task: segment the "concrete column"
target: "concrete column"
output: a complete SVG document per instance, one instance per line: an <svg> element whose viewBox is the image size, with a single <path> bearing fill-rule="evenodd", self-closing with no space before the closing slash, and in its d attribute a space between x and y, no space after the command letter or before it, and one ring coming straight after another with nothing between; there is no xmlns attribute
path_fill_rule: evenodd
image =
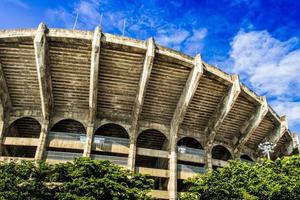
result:
<svg viewBox="0 0 300 200"><path fill-rule="evenodd" d="M41 160L43 159L44 151L45 151L47 138L49 126L49 121L47 120L43 122L41 128L40 136L39 138L39 142L37 147L35 156L35 160Z"/></svg>
<svg viewBox="0 0 300 200"><path fill-rule="evenodd" d="M4 120L0 119L0 156L2 156L2 152L3 150L2 147L3 149L3 145L2 142L3 144L4 130Z"/></svg>
<svg viewBox="0 0 300 200"><path fill-rule="evenodd" d="M293 141L294 147L296 150L296 152L297 150L299 155L300 151L300 147L299 142L298 133L294 132L296 133L293 133Z"/></svg>
<svg viewBox="0 0 300 200"><path fill-rule="evenodd" d="M136 152L136 138L134 137L135 138L131 138L130 141L129 151L128 158L128 164L127 166L130 171L135 172L135 168Z"/></svg>
<svg viewBox="0 0 300 200"><path fill-rule="evenodd" d="M231 159L238 161L242 160L240 159L241 153L240 152L236 153L233 152L232 156L233 158Z"/></svg>
<svg viewBox="0 0 300 200"><path fill-rule="evenodd" d="M206 161L205 168L209 170L212 169L212 146L207 146L205 147L206 155Z"/></svg>
<svg viewBox="0 0 300 200"><path fill-rule="evenodd" d="M93 124L89 124L87 128L86 142L85 144L83 156L86 157L90 157L91 152L92 148L93 140L94 130L94 126Z"/></svg>
<svg viewBox="0 0 300 200"><path fill-rule="evenodd" d="M171 132L170 144L169 161L169 180L168 187L169 199L173 200L177 199L177 153L176 148L177 138L177 134Z"/></svg>

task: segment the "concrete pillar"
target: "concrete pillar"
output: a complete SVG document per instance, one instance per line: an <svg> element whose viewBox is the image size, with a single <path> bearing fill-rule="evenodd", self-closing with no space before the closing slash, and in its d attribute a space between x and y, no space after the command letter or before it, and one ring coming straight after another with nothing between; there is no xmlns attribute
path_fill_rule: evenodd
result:
<svg viewBox="0 0 300 200"><path fill-rule="evenodd" d="M48 132L49 126L49 122L50 121L46 120L42 122L40 135L39 140L39 142L37 147L35 156L35 160L42 160L43 158L44 153L46 146Z"/></svg>
<svg viewBox="0 0 300 200"><path fill-rule="evenodd" d="M3 143L2 145L3 142L4 132L4 120L0 119L0 156L2 156L3 147Z"/></svg>
<svg viewBox="0 0 300 200"><path fill-rule="evenodd" d="M135 168L136 152L136 141L137 141L135 137L133 138L131 138L130 141L129 151L128 158L128 164L127 166L130 171L135 172Z"/></svg>
<svg viewBox="0 0 300 200"><path fill-rule="evenodd" d="M94 128L94 124L89 124L87 128L86 141L84 148L84 151L83 156L86 157L90 157L91 152L93 143Z"/></svg>
<svg viewBox="0 0 300 200"><path fill-rule="evenodd" d="M177 199L177 153L176 148L177 138L176 134L171 132L170 144L169 161L169 180L168 187L169 199L173 200Z"/></svg>
<svg viewBox="0 0 300 200"><path fill-rule="evenodd" d="M205 168L209 170L212 169L212 146L207 146L205 147L206 155L206 159Z"/></svg>
<svg viewBox="0 0 300 200"><path fill-rule="evenodd" d="M300 148L299 143L298 132L297 134L296 132L292 134L293 138L294 149L295 148Z"/></svg>
<svg viewBox="0 0 300 200"><path fill-rule="evenodd" d="M241 161L240 157L241 155L240 151L239 153L234 153L232 154L233 160L240 161Z"/></svg>

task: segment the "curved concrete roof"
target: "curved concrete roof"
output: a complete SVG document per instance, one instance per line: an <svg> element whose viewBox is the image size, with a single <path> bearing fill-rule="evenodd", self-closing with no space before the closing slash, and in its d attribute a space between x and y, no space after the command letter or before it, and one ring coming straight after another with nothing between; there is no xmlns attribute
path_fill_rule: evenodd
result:
<svg viewBox="0 0 300 200"><path fill-rule="evenodd" d="M132 139L136 138L140 131L150 127L161 131L170 138L177 139L188 136L197 138L205 148L218 144L230 147L232 152L239 154L245 153L256 158L260 155L256 145L267 140L277 144L275 155L290 154L295 146L292 139L285 117L279 117L267 103L265 97L260 97L240 82L237 75L231 76L217 68L202 61L200 54L193 58L182 53L159 45L151 38L145 41L103 33L96 27L95 32L74 30L54 29L49 29L41 23L38 29L4 30L0 31L0 119L8 120L7 124L22 116L29 116L52 123L63 118L72 118L84 123L86 127L92 124L98 126L107 122L113 122L121 124L127 128Z"/></svg>

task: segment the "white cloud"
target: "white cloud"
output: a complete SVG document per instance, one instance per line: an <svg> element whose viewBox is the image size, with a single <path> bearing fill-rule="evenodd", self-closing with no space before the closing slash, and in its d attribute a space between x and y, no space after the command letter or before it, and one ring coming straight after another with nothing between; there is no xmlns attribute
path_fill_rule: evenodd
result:
<svg viewBox="0 0 300 200"><path fill-rule="evenodd" d="M208 32L206 28L201 28L199 29L195 29L192 31L192 35L187 39L184 45L185 52L188 54L193 56L197 54L198 53L202 52L203 48L203 39L207 36Z"/></svg>
<svg viewBox="0 0 300 200"><path fill-rule="evenodd" d="M157 42L161 45L178 50L184 51L186 53L190 55L194 55L197 53L201 52L203 48L203 40L207 35L207 29L203 28L198 29L194 29L191 31L186 30L188 29L182 29L184 28L177 29L174 27L163 27L162 29L158 31L158 35L155 38Z"/></svg>
<svg viewBox="0 0 300 200"><path fill-rule="evenodd" d="M294 84L298 85L300 82L295 78L299 75L300 65L300 50L291 50L297 44L298 40L295 38L282 42L272 37L267 31L251 32L247 33L240 31L233 40L231 44L232 49L230 53L230 56L234 63L233 72L241 74L243 79L247 78L256 91L262 94L275 95L283 95L290 86Z"/></svg>
<svg viewBox="0 0 300 200"><path fill-rule="evenodd" d="M64 9L63 8L60 8L56 9L50 9L46 11L46 15L51 19L49 20L58 21L58 20L62 21L65 27L70 29L71 27L72 29L75 19L76 16L75 16L68 12Z"/></svg>
<svg viewBox="0 0 300 200"><path fill-rule="evenodd" d="M282 115L286 114L289 120L290 124L295 125L300 124L300 102L296 100L300 98L300 49L294 49L298 42L298 38L292 38L286 41L281 41L273 37L266 31L254 31L246 33L247 32L240 31L234 38L231 44L230 58L233 65L232 72L240 74L242 81L246 82L260 95L265 95L271 99L270 103L278 113Z"/></svg>
<svg viewBox="0 0 300 200"><path fill-rule="evenodd" d="M278 101L274 101L273 103L272 101L273 108L279 113L277 114L283 115L287 115L288 117L288 123L294 126L300 125L300 102Z"/></svg>
<svg viewBox="0 0 300 200"><path fill-rule="evenodd" d="M11 3L19 7L26 9L30 8L30 6L23 1L21 0L3 0L9 3Z"/></svg>
<svg viewBox="0 0 300 200"><path fill-rule="evenodd" d="M98 18L99 16L99 12L98 14L97 7L99 6L99 2L89 1L85 1L81 0L83 1L79 1L79 3L75 5L75 12L79 14L80 16L90 18L88 19Z"/></svg>
<svg viewBox="0 0 300 200"><path fill-rule="evenodd" d="M187 38L190 34L187 30L183 29L179 29L172 28L168 29L162 30L158 32L158 36L155 37L157 43L161 45L166 46L170 48L174 48L178 50L180 50L180 47L181 45Z"/></svg>
<svg viewBox="0 0 300 200"><path fill-rule="evenodd" d="M122 34L124 18L126 20L125 35L141 39L146 39L154 36L157 43L167 47L182 51L190 55L194 55L201 52L203 48L203 40L207 34L207 29L203 28L192 28L184 23L174 24L167 22L161 17L157 17L164 15L164 10L153 9L156 2L151 3L150 7L144 4L132 3L134 4L126 4L124 9L120 9L112 4L105 0L76 0L72 5L71 11L68 11L64 8L58 8L46 11L47 16L51 19L56 21L61 20L67 28L72 28L77 14L78 14L78 20L75 29L87 29L92 30L100 24L101 13L102 15L102 27L104 32L111 32L117 34ZM180 6L177 1L173 1L174 6Z"/></svg>

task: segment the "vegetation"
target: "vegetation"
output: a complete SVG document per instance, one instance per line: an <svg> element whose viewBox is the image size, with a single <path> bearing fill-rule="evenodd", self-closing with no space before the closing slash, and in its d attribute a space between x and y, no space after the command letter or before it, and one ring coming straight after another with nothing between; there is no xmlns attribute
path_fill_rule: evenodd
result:
<svg viewBox="0 0 300 200"><path fill-rule="evenodd" d="M197 199L212 199L217 200L236 199L257 200L255 199L270 200L291 200L300 199L300 155L296 156L286 157L282 159L277 159L276 161L264 160L261 164L251 165L243 162L231 161L229 167L219 168L218 170L212 171L207 174L199 175L186 181L190 186L187 192L181 198L190 200Z"/></svg>
<svg viewBox="0 0 300 200"><path fill-rule="evenodd" d="M92 160L88 158L77 158L72 162L50 165L43 162L36 163L28 161L24 161L20 163L0 163L0 200L8 199L13 200L35 200L48 199L69 200L124 199L151 199L147 194L154 185L154 181L145 175L137 174L133 175L128 171L107 161ZM210 199L219 200L233 199L260 200L289 200L300 199L300 155L275 160L277 161L264 160L261 164L252 165L247 163L234 161L230 161L230 165L208 173L199 175L186 181L190 187L180 198L184 200Z"/></svg>
<svg viewBox="0 0 300 200"><path fill-rule="evenodd" d="M28 161L24 161L18 164L13 162L0 164L0 200L6 199L15 200L39 200L44 199L75 200L79 199L81 200L112 199L116 200L121 199L152 199L146 195L153 186L154 181L146 176L139 174L133 175L128 171L108 161L93 160L86 158L78 158L71 162L53 165L49 165L44 162L35 163Z"/></svg>

